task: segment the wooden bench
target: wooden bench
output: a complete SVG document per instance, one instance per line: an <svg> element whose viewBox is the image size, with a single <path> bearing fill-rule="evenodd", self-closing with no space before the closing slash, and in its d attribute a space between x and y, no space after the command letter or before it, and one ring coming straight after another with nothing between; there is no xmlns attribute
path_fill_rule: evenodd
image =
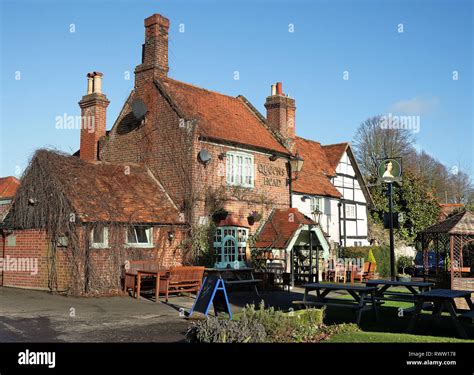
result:
<svg viewBox="0 0 474 375"><path fill-rule="evenodd" d="M131 289L134 297L136 293L137 287L137 271L141 270L148 271L156 271L162 268L157 261L151 260L131 260L124 265L124 292Z"/></svg>
<svg viewBox="0 0 474 375"><path fill-rule="evenodd" d="M170 270L165 277L167 280L167 295L170 294L191 293L192 292L197 293L200 289L204 273L204 267L198 266L182 266L178 267L175 267Z"/></svg>
<svg viewBox="0 0 474 375"><path fill-rule="evenodd" d="M356 280L354 279L359 279L360 284L361 283L366 280L374 279L375 277L375 273L377 266L377 264L372 262L364 262L364 266L363 270L359 272L357 269L357 266L352 266L351 273L351 283L352 283Z"/></svg>

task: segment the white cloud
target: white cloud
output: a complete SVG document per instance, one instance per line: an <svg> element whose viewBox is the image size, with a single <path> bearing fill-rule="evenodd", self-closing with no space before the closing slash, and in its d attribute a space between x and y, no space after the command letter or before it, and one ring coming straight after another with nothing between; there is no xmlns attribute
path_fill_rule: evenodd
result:
<svg viewBox="0 0 474 375"><path fill-rule="evenodd" d="M395 103L390 107L390 111L401 114L410 115L424 115L432 113L438 107L439 103L439 99L436 97L416 97L406 100L402 100Z"/></svg>

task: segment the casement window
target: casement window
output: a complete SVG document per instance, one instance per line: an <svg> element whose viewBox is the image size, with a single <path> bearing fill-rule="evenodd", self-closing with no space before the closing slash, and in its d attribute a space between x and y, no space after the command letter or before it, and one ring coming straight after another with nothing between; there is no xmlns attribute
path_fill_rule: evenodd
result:
<svg viewBox="0 0 474 375"><path fill-rule="evenodd" d="M311 196L310 207L311 213L316 213L320 212L323 213L323 208L324 210L323 203L323 198L321 197L313 196L312 198Z"/></svg>
<svg viewBox="0 0 474 375"><path fill-rule="evenodd" d="M245 252L248 238L248 229L239 227L217 227L214 238L214 249L216 258L215 267L218 268L228 268L228 267L236 269L241 268L246 266L246 256Z"/></svg>
<svg viewBox="0 0 474 375"><path fill-rule="evenodd" d="M91 246L94 248L107 248L108 246L108 228L106 227L97 227L92 229L91 234Z"/></svg>
<svg viewBox="0 0 474 375"><path fill-rule="evenodd" d="M356 209L354 204L346 204L345 207L345 214L346 218L350 218L351 219L356 218L356 213L355 211Z"/></svg>
<svg viewBox="0 0 474 375"><path fill-rule="evenodd" d="M152 234L152 226L133 226L128 228L127 233L127 239L126 241L128 246L133 247L153 247Z"/></svg>
<svg viewBox="0 0 474 375"><path fill-rule="evenodd" d="M250 154L239 152L226 152L226 181L228 185L237 186L241 186L245 187L250 188L254 187L254 158L252 154Z"/></svg>

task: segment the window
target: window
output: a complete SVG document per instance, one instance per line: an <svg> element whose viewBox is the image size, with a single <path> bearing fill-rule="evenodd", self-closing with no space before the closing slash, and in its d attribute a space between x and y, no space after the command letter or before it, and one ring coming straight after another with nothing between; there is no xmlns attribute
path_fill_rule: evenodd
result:
<svg viewBox="0 0 474 375"><path fill-rule="evenodd" d="M133 247L153 247L152 236L152 227L148 226L134 226L127 229L127 245Z"/></svg>
<svg viewBox="0 0 474 375"><path fill-rule="evenodd" d="M91 243L93 248L104 248L108 247L108 228L106 227L97 227L92 229L91 236Z"/></svg>
<svg viewBox="0 0 474 375"><path fill-rule="evenodd" d="M245 267L246 256L245 253L248 235L248 229L239 227L220 227L216 229L214 240L214 248L216 257L215 268L225 268L229 267L233 268L237 268Z"/></svg>
<svg viewBox="0 0 474 375"><path fill-rule="evenodd" d="M247 187L254 187L254 164L253 155L245 153L237 152L226 152L226 180L228 185L240 186Z"/></svg>
<svg viewBox="0 0 474 375"><path fill-rule="evenodd" d="M356 216L355 209L355 205L353 204L346 204L345 209L345 214L346 218L355 218Z"/></svg>
<svg viewBox="0 0 474 375"><path fill-rule="evenodd" d="M323 211L323 198L321 197L311 197L310 206L311 213L320 212L322 213Z"/></svg>

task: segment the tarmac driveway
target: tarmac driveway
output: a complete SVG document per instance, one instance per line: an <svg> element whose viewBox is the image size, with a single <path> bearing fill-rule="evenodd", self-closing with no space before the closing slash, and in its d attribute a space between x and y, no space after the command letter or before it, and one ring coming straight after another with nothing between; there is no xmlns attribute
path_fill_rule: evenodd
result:
<svg viewBox="0 0 474 375"><path fill-rule="evenodd" d="M189 323L183 316L183 311L189 311L195 299L185 296L170 297L168 304L162 302L156 303L145 298L138 300L128 297L115 297L79 298L54 295L47 292L4 287L0 287L0 342L182 342ZM302 299L293 293L281 292L274 292L261 295L267 303L285 308L291 306L291 299ZM245 304L260 301L253 292L236 292L228 294L233 312L239 311Z"/></svg>
<svg viewBox="0 0 474 375"><path fill-rule="evenodd" d="M180 316L179 307L189 309L192 305L193 299L188 297L175 297L170 299L170 303L180 305L174 306L163 303L156 303L143 298L138 301L129 297L78 298L53 295L46 292L0 287L0 342L178 342L184 340L184 335L189 324L184 318Z"/></svg>

